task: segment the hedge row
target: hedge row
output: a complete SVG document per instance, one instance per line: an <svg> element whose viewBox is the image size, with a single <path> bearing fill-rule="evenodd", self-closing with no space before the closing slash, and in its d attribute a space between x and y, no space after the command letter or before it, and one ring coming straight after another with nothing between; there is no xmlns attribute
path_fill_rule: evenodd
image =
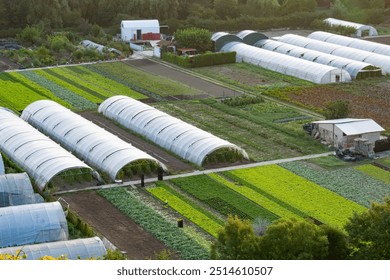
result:
<svg viewBox="0 0 390 280"><path fill-rule="evenodd" d="M236 62L236 52L229 52L225 53L210 53L200 54L192 57L186 56L178 56L172 53L162 53L162 59L171 63L187 68L193 68L209 66L216 65L234 63Z"/></svg>

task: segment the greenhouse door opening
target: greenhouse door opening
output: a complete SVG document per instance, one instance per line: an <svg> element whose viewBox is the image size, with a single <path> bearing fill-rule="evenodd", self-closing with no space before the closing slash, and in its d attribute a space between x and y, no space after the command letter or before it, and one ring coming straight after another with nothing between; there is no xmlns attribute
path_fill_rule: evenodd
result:
<svg viewBox="0 0 390 280"><path fill-rule="evenodd" d="M336 75L336 83L339 83L340 81L340 76L338 75Z"/></svg>
<svg viewBox="0 0 390 280"><path fill-rule="evenodd" d="M142 30L141 29L137 29L137 40L141 40L142 38Z"/></svg>

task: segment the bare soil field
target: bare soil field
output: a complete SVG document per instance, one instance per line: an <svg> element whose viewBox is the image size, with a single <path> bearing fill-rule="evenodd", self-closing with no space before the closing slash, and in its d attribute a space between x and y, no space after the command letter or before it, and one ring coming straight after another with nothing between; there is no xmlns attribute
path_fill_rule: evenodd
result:
<svg viewBox="0 0 390 280"><path fill-rule="evenodd" d="M95 192L88 191L64 195L62 197L69 203L71 211L75 212L96 231L104 236L121 251L124 251L128 259L138 260L155 259L156 254L166 249L165 245L143 229L122 213L109 202Z"/></svg>

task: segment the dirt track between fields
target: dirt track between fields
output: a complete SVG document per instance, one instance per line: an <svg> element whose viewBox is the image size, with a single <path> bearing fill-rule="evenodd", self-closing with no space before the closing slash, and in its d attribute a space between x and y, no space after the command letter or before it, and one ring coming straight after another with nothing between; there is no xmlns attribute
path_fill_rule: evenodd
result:
<svg viewBox="0 0 390 280"><path fill-rule="evenodd" d="M104 236L120 250L126 252L126 256L130 259L136 260L155 259L156 253L160 252L166 248L164 244L145 231L133 221L123 214L108 201L93 191L70 194L61 196L69 203L71 211L76 212L80 217L97 231Z"/></svg>

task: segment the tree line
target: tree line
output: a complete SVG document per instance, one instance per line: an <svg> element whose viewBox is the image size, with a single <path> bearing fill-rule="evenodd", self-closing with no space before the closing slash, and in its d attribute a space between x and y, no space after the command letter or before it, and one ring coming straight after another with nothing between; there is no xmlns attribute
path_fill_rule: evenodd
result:
<svg viewBox="0 0 390 280"><path fill-rule="evenodd" d="M39 24L51 29L72 28L81 28L87 24L96 24L106 28L111 26L113 33L119 31L119 24L122 19L156 18L171 27L171 33L180 28L192 26L206 28L211 30L220 29L224 27L232 28L236 26L257 29L272 27L282 27L292 25L299 27L306 27L316 18L323 18L329 16L366 23L377 23L383 21L386 12L385 5L387 0L252 0L20 0L16 1L10 0L0 0L0 30L22 29L27 25L35 25Z"/></svg>

